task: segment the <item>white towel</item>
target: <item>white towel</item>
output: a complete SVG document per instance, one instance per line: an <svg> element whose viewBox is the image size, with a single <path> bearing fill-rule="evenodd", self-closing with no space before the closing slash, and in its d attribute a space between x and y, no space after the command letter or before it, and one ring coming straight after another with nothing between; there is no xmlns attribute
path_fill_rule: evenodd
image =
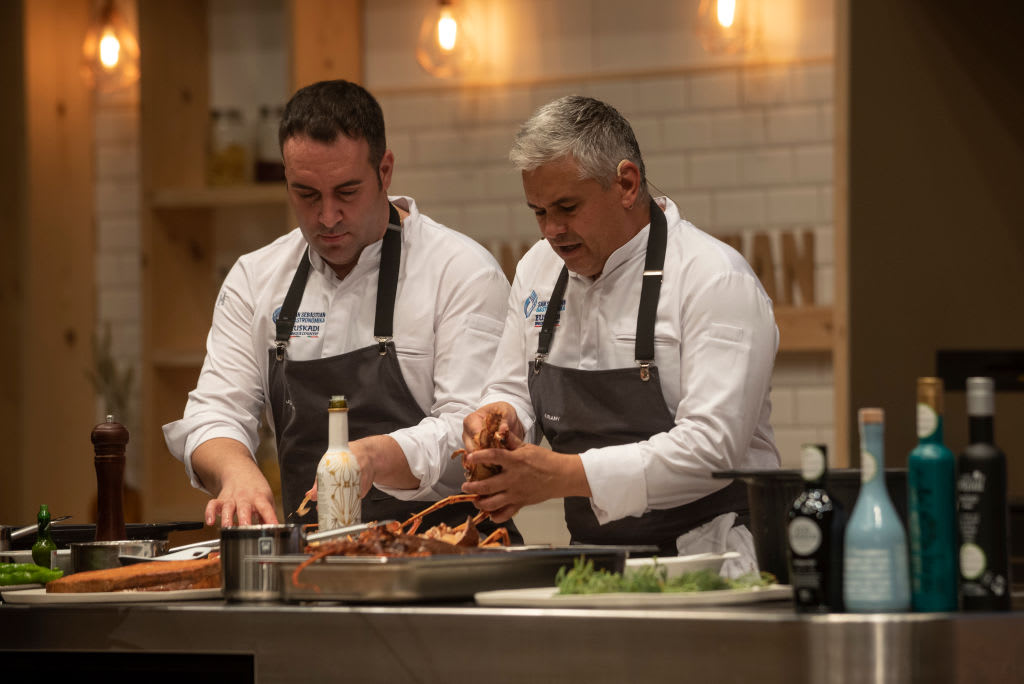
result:
<svg viewBox="0 0 1024 684"><path fill-rule="evenodd" d="M745 574L758 571L755 549L752 534L745 525L735 526L736 513L727 513L714 518L713 520L678 537L676 544L679 555L689 555L701 553L723 553L729 551L739 552L740 556L725 560L720 572L722 576L734 579Z"/></svg>

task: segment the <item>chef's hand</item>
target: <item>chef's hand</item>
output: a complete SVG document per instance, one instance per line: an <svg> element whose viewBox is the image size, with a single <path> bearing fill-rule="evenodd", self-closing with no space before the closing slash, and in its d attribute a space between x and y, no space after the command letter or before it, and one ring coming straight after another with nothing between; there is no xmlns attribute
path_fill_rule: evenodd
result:
<svg viewBox="0 0 1024 684"><path fill-rule="evenodd" d="M191 458L193 469L209 491L217 492L216 496L206 506L205 519L206 525L214 525L219 517L221 527L233 527L236 519L239 525L250 525L255 521L273 525L278 522L272 489L243 443L229 438L214 438L203 443L194 450Z"/></svg>
<svg viewBox="0 0 1024 684"><path fill-rule="evenodd" d="M489 415L496 412L501 415L501 426L506 428L510 436L515 437L515 445L524 439L525 431L519 420L515 408L507 402L495 402L483 406L466 416L464 420L463 442L467 451L471 452L477 449L476 437L484 428ZM510 448L514 448L513 442L506 442Z"/></svg>
<svg viewBox="0 0 1024 684"><path fill-rule="evenodd" d="M360 497L365 497L374 483L401 489L413 489L419 487L419 479L413 476L402 449L394 439L386 435L376 435L350 442L349 449L356 457L360 469L361 481ZM317 486L314 480L313 487L304 494L312 501L317 501Z"/></svg>
<svg viewBox="0 0 1024 684"><path fill-rule="evenodd" d="M482 449L466 455L467 465L482 463L502 466L501 472L483 480L463 483L462 488L463 493L480 495L474 503L478 509L489 512L492 520L500 523L511 519L523 506L539 503L549 499L570 496L592 496L579 454L563 454L531 444L525 444L511 450L501 449Z"/></svg>

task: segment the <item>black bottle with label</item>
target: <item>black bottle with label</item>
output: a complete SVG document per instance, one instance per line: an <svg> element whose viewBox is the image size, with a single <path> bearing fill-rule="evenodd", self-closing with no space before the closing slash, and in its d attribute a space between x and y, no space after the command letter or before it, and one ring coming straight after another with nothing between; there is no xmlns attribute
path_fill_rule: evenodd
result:
<svg viewBox="0 0 1024 684"><path fill-rule="evenodd" d="M797 612L813 612L818 613L843 612L843 536L846 520L841 505L828 492L825 486L827 471L827 446L818 444L804 444L801 451L802 474L806 487L792 503L788 514L787 533L789 553L789 574L794 593L794 601Z"/></svg>
<svg viewBox="0 0 1024 684"><path fill-rule="evenodd" d="M994 381L990 378L973 377L967 379L967 410L969 421L969 442L958 460L957 493L957 517L959 537L959 588L961 608L966 611L1006 611L1011 609L1011 581L1009 569L1009 538L1007 488L1007 466L1005 454L994 444Z"/></svg>

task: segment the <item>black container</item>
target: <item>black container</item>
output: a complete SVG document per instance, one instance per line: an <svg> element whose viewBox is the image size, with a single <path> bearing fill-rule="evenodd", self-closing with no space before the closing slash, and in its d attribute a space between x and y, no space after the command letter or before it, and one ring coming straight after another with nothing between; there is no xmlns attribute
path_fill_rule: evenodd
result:
<svg viewBox="0 0 1024 684"><path fill-rule="evenodd" d="M788 542L786 533L789 508L794 500L805 488L800 469L779 469L750 471L722 471L711 474L717 479L739 479L747 484L751 520L750 527L753 536L759 568L776 576L779 583L787 584L789 580L788 561ZM841 503L847 517L852 513L860 487L861 469L831 469L826 478L826 490ZM907 512L907 469L886 469L886 482L890 497L906 530Z"/></svg>

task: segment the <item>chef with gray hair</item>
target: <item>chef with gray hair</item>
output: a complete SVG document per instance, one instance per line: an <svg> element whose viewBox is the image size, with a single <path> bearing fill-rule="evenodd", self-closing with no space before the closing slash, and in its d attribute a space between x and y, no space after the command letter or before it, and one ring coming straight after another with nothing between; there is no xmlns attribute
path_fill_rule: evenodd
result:
<svg viewBox="0 0 1024 684"><path fill-rule="evenodd" d="M778 468L779 459L770 422L770 381L779 339L772 304L750 266L738 252L689 223L673 200L650 195L642 156L629 122L609 104L588 97L566 96L541 107L518 132L509 158L522 175L526 204L535 215L543 238L518 263L497 355L489 371L479 409L465 417L463 439L469 449L488 415L499 412L510 433L505 449L480 449L467 456L467 463L501 465L501 472L487 479L463 484L463 492L479 495L476 505L498 521L510 519L524 506L562 497L571 540L580 543L657 545L661 554L740 551L740 559L725 568L729 575L756 569L744 484L710 477L717 470ZM544 436L552 448L538 446Z"/></svg>

